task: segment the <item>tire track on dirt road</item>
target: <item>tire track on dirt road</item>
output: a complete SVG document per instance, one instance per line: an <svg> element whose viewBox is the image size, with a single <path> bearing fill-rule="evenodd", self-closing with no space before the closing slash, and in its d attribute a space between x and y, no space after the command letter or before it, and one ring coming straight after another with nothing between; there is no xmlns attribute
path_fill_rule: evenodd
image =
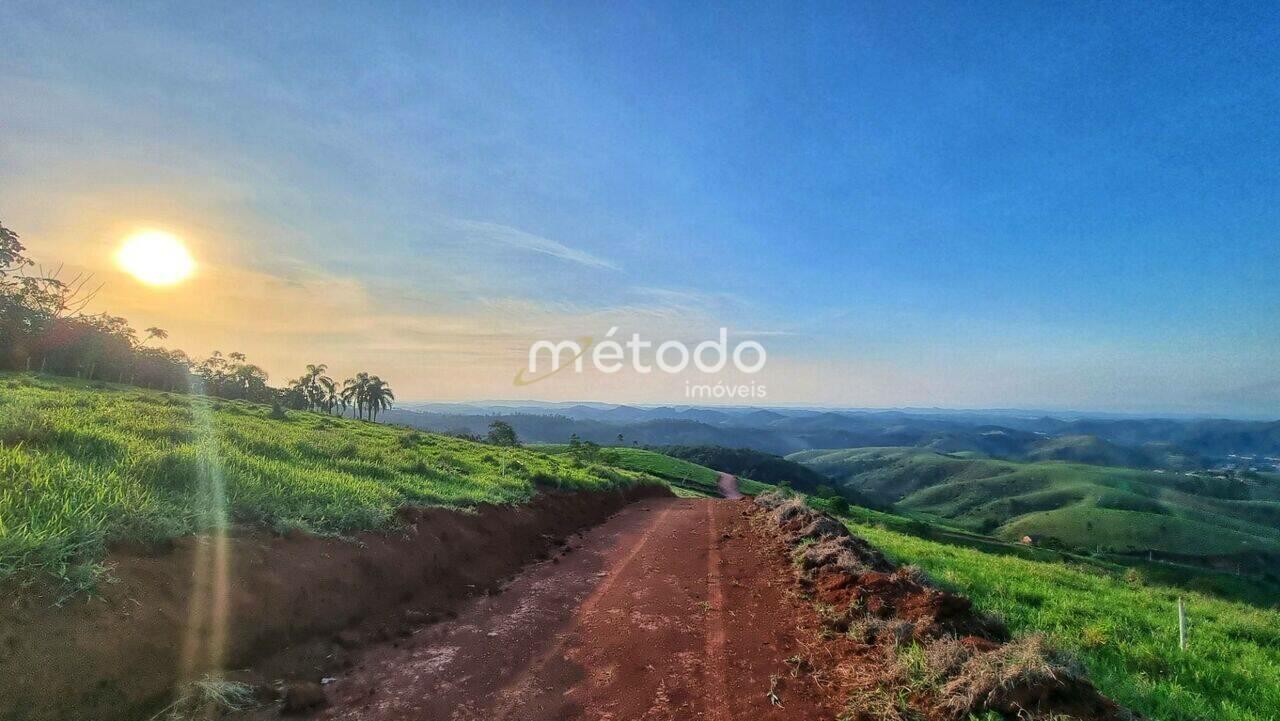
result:
<svg viewBox="0 0 1280 721"><path fill-rule="evenodd" d="M529 687L552 659L563 656L567 638L562 636L552 647L539 655L536 661L526 668L519 678L500 694L500 700L493 714L493 718L499 721L505 721L520 702L528 695ZM650 523L639 540L621 562L609 570L604 580L579 607L579 613L584 616L591 614L600 601L618 582L622 575L632 564L641 551L648 545L656 529L662 525L671 508L667 507L662 509Z"/></svg>
<svg viewBox="0 0 1280 721"><path fill-rule="evenodd" d="M788 673L784 659L797 654L798 613L806 612L783 590L791 586L790 564L756 534L747 515L748 501L666 498L639 501L570 543L572 550L531 566L496 595L478 598L451 620L424 626L410 636L361 650L352 666L324 689L330 705L316 717L328 721L491 721L803 721L832 717L806 678L788 679L779 690L786 707L769 703L770 679ZM262 710L253 719L278 719L274 711Z"/></svg>
<svg viewBox="0 0 1280 721"><path fill-rule="evenodd" d="M727 708L728 688L726 650L726 611L721 572L720 533L712 504L706 504L707 536L708 540L707 593L706 650L704 664L706 679L706 720L711 721L728 721Z"/></svg>

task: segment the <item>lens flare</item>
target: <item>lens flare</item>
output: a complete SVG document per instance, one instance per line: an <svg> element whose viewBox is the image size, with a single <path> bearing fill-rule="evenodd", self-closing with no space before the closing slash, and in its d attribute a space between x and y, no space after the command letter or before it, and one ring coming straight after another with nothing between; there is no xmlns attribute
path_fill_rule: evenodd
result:
<svg viewBox="0 0 1280 721"><path fill-rule="evenodd" d="M227 659L231 604L230 572L232 560L228 532L229 518L225 482L216 436L215 423L209 402L200 400L190 400L200 455L197 463L198 500L194 508L199 532L193 559L192 584L188 601L188 619L179 662L179 696L187 685L202 678L220 678ZM189 389L192 396L203 395L204 387L194 378Z"/></svg>

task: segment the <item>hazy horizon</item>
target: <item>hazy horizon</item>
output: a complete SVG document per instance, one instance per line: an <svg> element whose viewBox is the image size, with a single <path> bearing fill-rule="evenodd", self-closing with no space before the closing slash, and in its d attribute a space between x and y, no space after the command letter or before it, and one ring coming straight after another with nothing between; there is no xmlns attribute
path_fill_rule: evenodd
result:
<svg viewBox="0 0 1280 721"><path fill-rule="evenodd" d="M404 398L397 403L404 408L432 405L446 406L499 407L537 406L555 408L583 405L592 406L632 407L646 409L669 408L681 409L686 408L745 411L756 410L776 410L822 412L865 412L869 413L896 412L907 414L969 415L1052 416L1063 418L1204 420L1233 420L1271 422L1280 421L1280 413L1242 414L1235 415L1209 412L1183 412L1156 409L1146 410L1113 410L1066 408L1002 407L890 406L864 406L805 404L766 404L670 402L666 403L622 403L600 400L581 400L497 399L447 400Z"/></svg>

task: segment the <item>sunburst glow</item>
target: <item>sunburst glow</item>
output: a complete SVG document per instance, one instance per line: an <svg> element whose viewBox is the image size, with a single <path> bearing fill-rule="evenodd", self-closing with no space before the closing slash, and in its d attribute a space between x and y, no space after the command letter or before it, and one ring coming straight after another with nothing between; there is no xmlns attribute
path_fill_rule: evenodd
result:
<svg viewBox="0 0 1280 721"><path fill-rule="evenodd" d="M188 278L195 270L195 261L181 240L172 234L160 231L144 231L128 237L115 255L118 266L145 284L159 286L172 286Z"/></svg>

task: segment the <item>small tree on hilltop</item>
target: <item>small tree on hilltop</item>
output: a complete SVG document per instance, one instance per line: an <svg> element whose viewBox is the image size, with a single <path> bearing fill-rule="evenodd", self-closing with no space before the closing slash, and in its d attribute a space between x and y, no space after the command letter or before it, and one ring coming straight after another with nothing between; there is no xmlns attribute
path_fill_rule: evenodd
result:
<svg viewBox="0 0 1280 721"><path fill-rule="evenodd" d="M569 455L580 462L593 462L598 460L600 456L600 446L592 441L584 441L575 433L571 435L569 443Z"/></svg>
<svg viewBox="0 0 1280 721"><path fill-rule="evenodd" d="M489 444L500 446L516 446L520 445L519 439L513 427L507 422L500 420L495 420L489 426L489 430L486 440Z"/></svg>

